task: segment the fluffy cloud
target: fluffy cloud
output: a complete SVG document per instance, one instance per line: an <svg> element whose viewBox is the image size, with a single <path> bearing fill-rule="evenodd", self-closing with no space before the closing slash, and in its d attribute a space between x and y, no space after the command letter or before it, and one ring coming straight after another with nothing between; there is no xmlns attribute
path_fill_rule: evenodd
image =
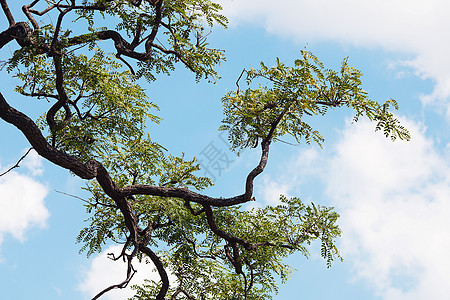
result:
<svg viewBox="0 0 450 300"><path fill-rule="evenodd" d="M44 200L48 193L47 187L30 176L19 173L15 171L11 171L0 178L0 245L5 234L10 234L15 238L24 242L27 230L33 227L37 227L42 228L46 226L46 222L50 214L45 206ZM30 156L25 159L21 165L28 169L29 173L34 174L42 173L42 165L40 159L37 155L30 153ZM0 168L4 172L7 168Z"/></svg>
<svg viewBox="0 0 450 300"><path fill-rule="evenodd" d="M402 141L393 142L385 138L381 132L374 132L374 125L365 120L354 124L348 124L342 132L336 144L323 150L308 149L301 152L299 156L286 162L281 176L264 189L266 196L270 196L269 187L275 187L272 192L278 192L280 186L285 193L290 193L303 197L313 193L315 197L320 197L320 191L324 189L324 195L341 215L340 226L343 232L339 247L344 257L344 263L349 265L354 271L355 280L361 280L371 286L374 292L385 300L393 300L446 299L450 293L450 288L447 281L450 276L450 259L447 253L450 246L450 236L447 231L450 226L450 156L447 152L450 147L438 147L434 141L426 137L426 128L416 123L402 118L402 122L411 132L412 140L408 142ZM316 204L321 201L315 198Z"/></svg>
<svg viewBox="0 0 450 300"><path fill-rule="evenodd" d="M412 142L391 142L379 134L371 134L373 126L367 122L350 126L345 130L333 156L324 170L327 193L336 205L341 215L341 226L343 230L342 249L346 261L353 264L357 278L366 280L383 299L445 299L450 293L450 288L447 282L450 277L450 260L446 252L450 245L450 237L446 231L450 226L450 198L450 164L443 154L437 152L434 142L424 137L424 129L414 123L405 121L412 134Z"/></svg>
<svg viewBox="0 0 450 300"><path fill-rule="evenodd" d="M280 204L280 195L283 195L289 198L295 196L301 195L303 193L298 193L299 186L305 186L313 184L310 180L320 174L321 170L316 166L320 161L319 152L314 148L310 148L303 151L293 159L285 158L288 164L281 164L282 171L274 177L269 174L263 174L260 182L257 181L255 190L256 194L256 202L251 202L248 204L248 208L259 207L266 205L274 206ZM274 151L273 158L276 159L276 151ZM269 165L273 162L269 159ZM308 202L307 198L302 200Z"/></svg>
<svg viewBox="0 0 450 300"><path fill-rule="evenodd" d="M450 39L446 31L450 26L450 20L447 15L450 8L450 2L442 0L419 1L393 0L370 1L366 0L280 0L275 3L268 0L222 0L218 1L224 6L224 13L232 19L234 24L244 23L252 23L264 26L268 32L300 41L333 41L360 46L381 47L389 51L399 51L415 57L406 63L409 67L413 67L419 76L432 79L435 83L435 87L432 93L422 97L424 103L431 104L438 107L447 112L447 116L450 121L450 61L447 56L450 51Z"/></svg>
<svg viewBox="0 0 450 300"><path fill-rule="evenodd" d="M269 175L265 175L262 180L263 182L261 188L257 191L260 195L265 204L274 206L281 203L279 200L280 195L283 195L287 197L291 197L289 193L291 186L288 182L284 181L280 181L280 179L276 180L272 179ZM259 202L250 202L251 207L260 206Z"/></svg>
<svg viewBox="0 0 450 300"><path fill-rule="evenodd" d="M106 249L92 260L91 264L88 270L84 272L84 280L79 284L78 288L88 297L92 297L97 294L108 286L122 282L125 279L127 266L123 260L114 261L107 257L107 253L113 253L118 256L122 249L122 245L115 245ZM102 299L113 300L122 300L133 296L135 292L131 288L132 285L144 283L144 279L159 281L160 277L152 264L140 263L137 260L132 264L137 271L129 285L124 289L115 289L110 291L102 296ZM173 282L174 278L169 277L169 281Z"/></svg>
<svg viewBox="0 0 450 300"><path fill-rule="evenodd" d="M21 163L20 166L25 167L32 176L38 176L42 175L44 170L43 167L42 158L38 155L36 151L32 150L31 150L26 157Z"/></svg>

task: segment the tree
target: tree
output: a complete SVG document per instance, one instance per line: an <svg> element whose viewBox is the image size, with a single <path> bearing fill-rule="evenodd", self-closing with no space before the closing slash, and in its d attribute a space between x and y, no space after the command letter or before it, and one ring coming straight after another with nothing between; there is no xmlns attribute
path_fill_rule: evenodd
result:
<svg viewBox="0 0 450 300"><path fill-rule="evenodd" d="M39 155L51 162L90 182L87 188L92 197L86 207L90 222L77 237L87 255L100 251L107 242L123 243L122 253L111 257L115 260L124 259L129 263L124 281L105 288L94 299L113 289L128 286L134 274L133 262L137 260L151 261L157 270L161 280L136 287L135 299L269 299L278 288L273 274L286 281L291 270L282 260L296 251L308 256L307 246L317 239L321 244L321 253L329 265L340 256L334 243L341 233L336 223L338 215L333 209L313 204L306 205L298 198L280 197L280 205L247 210L241 206L253 200L253 184L256 177L263 172L268 160L270 144L290 135L297 143L323 143L322 135L304 121L304 116L324 116L328 110L346 107L355 110L355 121L364 116L376 122L376 128L392 139L409 139L409 135L390 111L391 106L398 108L394 99L381 104L371 100L362 88L361 72L349 66L345 58L339 71L326 69L316 56L304 49L290 67L277 59L273 68L262 64L259 69L244 70L237 80L237 90L226 94L222 99L225 116L221 130L228 131L231 147L238 152L246 148L261 148L260 162L247 176L244 193L230 198L208 197L203 191L213 184L211 179L197 175L200 167L196 160L169 155L163 146L152 140L145 126L146 122L158 123L157 105L149 101L139 83L140 77L154 82L159 73L168 74L182 64L195 74L197 80L219 80L214 67L224 59L224 51L209 48L206 38L213 26L227 26L227 19L220 14L221 7L209 0L103 0L64 1L35 0L22 8L24 21L18 22L8 7L7 0L0 0L9 26L0 33L0 48L17 41L17 50L5 62L6 70L24 82L14 90L25 96L49 101L49 108L36 121L12 107L0 93L0 118L19 129ZM46 15L52 16L56 23L47 23ZM177 279L169 283L169 273Z"/></svg>

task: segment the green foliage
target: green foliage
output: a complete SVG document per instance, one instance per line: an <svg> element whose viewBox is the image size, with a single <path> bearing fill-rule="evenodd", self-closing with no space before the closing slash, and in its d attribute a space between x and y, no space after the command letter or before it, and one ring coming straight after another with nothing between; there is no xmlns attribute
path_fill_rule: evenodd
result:
<svg viewBox="0 0 450 300"><path fill-rule="evenodd" d="M124 242L123 239L127 232L124 223L123 215L116 209L112 200L101 193L99 193L97 189L89 188L96 202L85 206L88 213L92 213L94 214L85 221L95 220L95 222L91 222L91 226L82 229L76 239L77 243L83 243L79 253L86 251L88 257L95 253L100 253L103 247L108 240L116 243L120 243Z"/></svg>
<svg viewBox="0 0 450 300"><path fill-rule="evenodd" d="M196 176L194 173L200 169L199 165L195 160L187 161L183 157L176 157L169 155L166 159L158 144L156 147L146 140L132 142L133 146L117 149L113 155L106 155L104 165L114 174L113 179L118 185L125 186L133 184L153 184L158 181L159 185L189 188L202 190L212 185L210 178ZM127 237L127 231L124 224L123 216L115 204L104 192L97 182L91 182L86 189L91 193L90 203L86 204L86 212L93 215L88 219L89 226L83 229L77 237L77 242L83 244L80 252L86 251L88 256L96 252L101 252L102 246L109 241L124 243ZM143 195L138 195L130 198L133 210L139 218L139 224L144 228L151 224L168 224L183 218L188 218L190 214L180 200L170 198L166 198ZM187 231L194 228L194 223L191 227L183 229ZM156 239L152 243L157 244Z"/></svg>
<svg viewBox="0 0 450 300"><path fill-rule="evenodd" d="M45 25L34 31L27 45L17 50L9 61L7 70L14 73L24 83L15 90L23 95L48 100L49 112L37 121L52 147L75 157L82 162L96 160L104 166L115 186L119 188L140 185L167 191L201 191L213 185L211 179L197 175L200 167L196 160L170 155L163 146L152 140L146 129L146 122L159 123L160 118L153 113L159 108L148 99L138 81L141 76L152 82L158 74L171 74L176 62L180 62L196 74L196 79L207 78L213 81L220 78L214 68L224 59L223 51L209 47L206 38L214 24L226 27L227 19L220 14L221 6L208 0L177 0L153 1L109 0L85 0L81 3L92 7L88 9L74 9L77 14L75 21L87 23L88 33L77 35L68 29ZM336 247L336 239L342 234L337 225L338 215L333 209L313 204L306 205L300 199L281 196L279 205L247 210L240 206L212 207L197 203L189 196L182 199L168 196L163 193L123 195L112 200L95 180L84 188L92 195L85 206L89 216L77 239L87 256L100 252L107 243L123 244L127 251L139 244L154 248L173 280L166 298L211 299L270 299L278 290L276 275L284 282L292 275L292 269L283 259L297 251L308 258L310 246L316 241L328 268L335 259L342 259ZM346 107L355 111L355 122L363 115L376 122L376 128L392 139L409 139L409 134L389 110L399 108L393 99L381 104L371 100L361 86L361 72L349 66L345 58L339 71L329 70L310 52L304 50L291 68L278 60L273 68L262 63L260 68L243 72L247 88L226 94L222 99L225 115L221 130L227 130L234 150L261 145L266 148L271 141L289 135L299 142L323 144L323 136L305 121L306 116L325 115L330 108ZM114 25L115 33L132 42L115 41L116 55L105 53L100 37L108 29L95 27L99 17L105 20L102 24ZM160 291L161 283L148 280L143 286L135 286L136 294L132 299L151 299ZM130 228L126 223L131 217L136 224L137 237L131 242ZM126 43L127 56L119 51L119 43ZM149 261L140 251L135 258ZM136 58L133 66L122 59ZM55 106L57 113L50 113Z"/></svg>
<svg viewBox="0 0 450 300"><path fill-rule="evenodd" d="M225 16L220 14L221 6L209 0L165 0L162 6L161 17L164 26L156 26L157 20L154 7L147 1L143 1L139 7L134 6L130 1L126 0L112 1L99 0L86 3L92 5L103 5L107 8L105 14L113 17L112 22L116 22L115 29L126 34L132 40L138 27L144 36L158 30L160 36L155 43L163 49L180 53L182 58L170 55L161 51L153 51L152 55L145 61L137 62L138 69L135 74L139 77L143 77L150 81L156 80L155 75L159 73L170 74L175 68L174 64L182 59L195 74L197 79L204 77L209 78L213 81L217 80L219 76L214 67L225 59L223 51L218 49L210 48L206 40L208 27L212 27L216 24L223 27L227 26L228 21ZM85 10L78 11L79 19L86 19L90 30L93 34L104 29L94 27L95 20L93 11ZM144 50L142 46L138 49Z"/></svg>
<svg viewBox="0 0 450 300"><path fill-rule="evenodd" d="M158 107L147 99L143 89L135 83L134 76L128 71L120 71L121 65L98 49L90 59L84 55L67 55L63 57L64 88L69 99L69 103L75 110L67 126L50 135L48 139L55 139L56 143L61 149L86 161L90 159L97 159L101 160L119 151L123 146L141 142L147 119L159 124L160 118L151 113L152 109L157 111ZM51 63L42 56L37 56L26 72L20 72L16 75L26 83L22 86L15 89L25 95L35 95L39 97L49 99L57 94L54 81L48 79L56 76ZM56 122L62 125L67 115L60 112L56 117ZM41 117L40 124L43 129L47 127L46 119Z"/></svg>
<svg viewBox="0 0 450 300"><path fill-rule="evenodd" d="M238 90L227 94L222 100L226 116L220 130L229 130L229 138L233 148L238 150L248 147L255 147L262 140L268 136L273 126L277 125L272 137L276 140L286 134L293 136L298 144L303 138L307 144L314 142L321 145L323 141L322 135L303 120L305 116L325 115L330 108L345 106L354 110L356 114L355 121L362 116L377 121L376 130L382 130L387 137L405 139L409 139L409 132L399 122L389 110L391 103L396 110L398 104L392 99L381 105L369 99L366 92L362 88L361 78L362 73L348 65L347 59L343 60L340 71L329 70L310 52L302 50L300 59L295 60L293 67L288 67L277 58L276 66L269 68L263 62L260 69L245 71L247 86L257 79L269 81L269 87L259 85L258 88L248 88L244 91Z"/></svg>
<svg viewBox="0 0 450 300"><path fill-rule="evenodd" d="M136 198L132 206L142 218L143 226L153 221L153 224L170 224L170 226L162 226L152 232L152 244L165 250L159 251L165 266L175 280L171 285L169 296L181 288L197 299L245 299L245 280L252 280L254 287L248 291L247 299L271 299L271 294L278 291L275 274L285 281L292 275L291 267L283 262L284 258L295 252L299 252L308 257L307 246L316 240L320 241L323 256L329 267L335 258L342 259L335 245L336 238L340 236L340 230L337 225L338 214L333 209L315 205L305 205L300 199L281 196L279 205L253 209L249 211L243 210L238 207L214 209L217 225L221 228L227 228L229 232L248 241L257 247L254 251L247 251L240 245L239 249L244 253L241 258L244 263L244 275L237 274L225 255L226 243L210 231L205 215L193 216L180 199L151 197ZM84 243L82 250L87 250L88 255L100 251L100 246L110 240L118 240L119 235L124 243L126 238L122 225L123 221L114 207L97 205L87 205L89 212L95 211L90 220L91 224L81 232L78 241ZM153 299L159 290L159 282L148 281L144 286L135 286L137 293L132 299ZM109 201L104 198L98 197L94 200ZM97 188L95 193L102 193Z"/></svg>

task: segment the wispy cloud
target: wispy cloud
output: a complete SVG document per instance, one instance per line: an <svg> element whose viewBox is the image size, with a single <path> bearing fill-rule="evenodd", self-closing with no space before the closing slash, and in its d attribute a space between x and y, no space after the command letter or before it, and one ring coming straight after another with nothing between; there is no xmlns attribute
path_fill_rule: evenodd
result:
<svg viewBox="0 0 450 300"><path fill-rule="evenodd" d="M347 125L340 133L336 144L327 146L324 150L307 149L300 152L298 156L285 161L281 177L272 178L272 185L268 185L264 195L270 195L268 188L281 186L289 193L304 198L314 194L313 203L333 205L340 215L340 225L343 231L339 246L344 257L344 263L354 270L354 278L349 279L364 282L372 288L375 294L386 300L423 299L446 299L450 293L450 288L447 282L450 277L450 259L447 253L450 246L450 237L448 230L450 223L450 156L439 149L434 141L426 137L426 128L412 121L402 118L402 122L411 132L413 139L409 142L399 141L393 142L385 138L381 132L374 132L374 124L364 121ZM319 200L324 195L326 202ZM272 192L280 192L275 187Z"/></svg>
<svg viewBox="0 0 450 300"><path fill-rule="evenodd" d="M232 24L251 23L261 25L269 32L276 35L303 42L307 41L311 42L330 41L359 46L381 48L388 51L402 52L414 58L405 63L414 69L418 76L431 79L435 84L433 92L422 96L423 103L433 105L445 113L450 121L450 61L447 56L450 51L450 38L447 33L450 23L447 13L450 9L450 2L441 0L418 1L392 0L371 1L365 0L280 0L275 3L268 0L219 0L224 7L224 13L230 17Z"/></svg>
<svg viewBox="0 0 450 300"><path fill-rule="evenodd" d="M425 137L423 128L412 122L404 120L412 135L412 142L391 142L379 134L370 134L373 127L367 122L347 127L336 147L336 152L329 162L328 176L324 177L327 187L327 195L337 204L341 217L341 226L343 230L342 247L344 257L355 267L356 277L367 281L383 299L445 299L450 293L450 288L446 282L450 276L450 260L446 253L450 243L450 238L446 231L450 226L450 197L450 164L443 154L438 152L433 142Z"/></svg>
<svg viewBox="0 0 450 300"><path fill-rule="evenodd" d="M290 191L292 187L290 183L284 180L280 180L280 178L275 179L268 175L263 175L261 187L257 190L257 194L262 198L255 202L250 202L251 207L256 206L261 206L261 204L270 205L274 206L281 203L279 199L281 194L287 197L290 197Z"/></svg>

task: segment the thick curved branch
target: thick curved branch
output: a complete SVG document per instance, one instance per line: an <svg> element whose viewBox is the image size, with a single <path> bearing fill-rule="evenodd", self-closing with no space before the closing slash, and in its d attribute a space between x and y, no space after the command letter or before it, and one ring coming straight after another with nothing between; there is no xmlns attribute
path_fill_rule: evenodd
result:
<svg viewBox="0 0 450 300"><path fill-rule="evenodd" d="M134 195L147 195L163 197L165 198L170 197L183 199L188 201L197 203L201 204L210 205L216 207L222 207L235 205L240 204L247 202L242 195L230 198L215 198L200 194L197 193L185 188L167 187L156 186L148 185L141 185L133 185L121 188L118 191L120 194L126 197Z"/></svg>
<svg viewBox="0 0 450 300"><path fill-rule="evenodd" d="M259 164L248 174L246 181L245 192L243 196L247 201L251 200L251 198L253 194L253 183L255 178L264 171L268 159L269 151L270 140L265 140L261 143L262 151L262 152Z"/></svg>
<svg viewBox="0 0 450 300"><path fill-rule="evenodd" d="M153 43L152 33L156 34L156 31L152 31L152 32L146 42L146 52L138 52L133 50L136 48L136 39L133 39L131 44L124 39L121 34L116 31L112 30L105 30L97 32L85 34L74 37L68 39L68 46L72 46L100 40L112 40L116 49L118 56L123 55L135 59L139 61L146 61L151 58L153 48L157 49L163 53L170 55L174 55L178 59L188 68L193 72L197 72L195 70L183 56L182 54L174 50L165 49L165 48L157 44Z"/></svg>
<svg viewBox="0 0 450 300"><path fill-rule="evenodd" d="M141 194L143 194L164 197L174 197L184 199L187 203L192 202L217 207L231 206L244 203L253 200L252 196L253 192L253 183L255 178L264 171L268 159L269 151L269 146L272 138L278 125L290 107L288 105L284 110L271 125L271 128L261 144L262 150L260 161L258 165L249 173L246 180L245 193L241 195L229 198L214 198L199 194L183 188L164 187L144 185L134 185L125 187L120 190L126 196Z"/></svg>
<svg viewBox="0 0 450 300"><path fill-rule="evenodd" d="M158 0L154 2L155 10L155 24L154 24L151 32L145 44L145 48L147 53L151 53L152 45L153 47L153 42L156 37L162 18L162 6L163 2L162 0Z"/></svg>
<svg viewBox="0 0 450 300"><path fill-rule="evenodd" d="M193 72L195 72L195 70L186 60L181 53L174 50L168 50L163 47L152 42L149 45L147 42L150 41L150 37L147 39L146 46L146 52L140 52L134 51L136 46L136 42L134 40L131 44L124 39L121 34L116 31L112 30L106 30L93 33L85 34L74 37L68 39L68 45L72 46L95 41L102 40L112 40L116 49L118 56L123 55L135 59L139 61L146 61L151 58L153 48L157 49L163 53L169 55L173 55L183 63L187 67Z"/></svg>
<svg viewBox="0 0 450 300"><path fill-rule="evenodd" d="M63 84L64 79L63 76L62 64L60 55L55 55L53 58L55 68L56 80L55 78L56 89L58 93L58 101L51 107L47 113L46 118L48 124L53 135L53 147L55 144L55 137L56 131L61 129L69 123L71 119L71 113L70 109L68 105L68 97L65 91ZM55 119L56 114L63 106L65 110L65 117L64 122L61 126L61 128L57 128L57 125Z"/></svg>
<svg viewBox="0 0 450 300"><path fill-rule="evenodd" d="M0 3L2 7L2 9L6 16L8 20L10 28L11 27L16 24L13 16L7 4L6 0L0 0Z"/></svg>
<svg viewBox="0 0 450 300"><path fill-rule="evenodd" d="M29 117L13 108L7 103L3 95L0 92L0 118L13 125L21 131L39 155L55 164L73 172L82 179L92 179L96 177L98 172L99 164L98 162L92 161L85 163L82 162L75 157L54 148L49 145L39 128Z"/></svg>
<svg viewBox="0 0 450 300"><path fill-rule="evenodd" d="M148 195L164 197L171 197L180 198L191 202L218 207L230 206L244 203L248 201L243 195L229 198L214 198L194 192L184 188L165 187L146 185L134 185L121 188L118 188L103 165L97 161L91 160L85 163L75 157L68 154L53 147L47 142L39 128L29 117L13 108L8 103L0 92L0 118L13 125L21 131L39 155L57 165L71 171L81 178L90 180L96 178L108 196L115 200L135 195Z"/></svg>
<svg viewBox="0 0 450 300"><path fill-rule="evenodd" d="M134 51L134 47L123 38L117 31L111 30L105 30L97 32L85 34L74 37L68 39L68 45L71 46L92 42L100 40L113 40L116 49L118 54L122 55L141 61L145 61L149 59L152 53L142 53Z"/></svg>
<svg viewBox="0 0 450 300"><path fill-rule="evenodd" d="M276 128L288 110L291 105L287 105L283 111L276 119L271 125L269 132L266 136L261 143L262 152L259 164L251 171L247 177L246 182L246 188L244 198L249 200L252 196L253 192L253 183L255 178L264 171L265 167L267 163L269 152L269 147L273 136L275 132Z"/></svg>
<svg viewBox="0 0 450 300"><path fill-rule="evenodd" d="M167 273L160 259L159 258L151 249L144 245L140 244L139 246L139 250L147 255L151 259L157 270L161 279L162 283L162 285L158 294L155 298L155 300L163 300L168 291L169 287L169 281Z"/></svg>
<svg viewBox="0 0 450 300"><path fill-rule="evenodd" d="M0 49L7 44L13 40L17 40L20 46L25 46L30 45L30 38L33 32L33 31L30 27L26 22L19 22L17 23L0 33ZM45 45L40 46L45 48Z"/></svg>
<svg viewBox="0 0 450 300"><path fill-rule="evenodd" d="M245 249L250 250L254 248L254 246L250 243L243 239L234 236L224 231L218 227L214 219L214 215L211 207L207 205L204 205L205 213L207 218L208 224L211 229L215 234L229 242L231 245L238 243L242 245Z"/></svg>
<svg viewBox="0 0 450 300"><path fill-rule="evenodd" d="M229 262L234 266L236 274L244 274L242 268L242 263L240 259L240 256L239 249L236 243L232 242L234 243L226 244L224 247L225 255ZM232 249L232 253L230 253L229 249L230 245Z"/></svg>
<svg viewBox="0 0 450 300"><path fill-rule="evenodd" d="M36 0L31 3L32 4L22 6L22 10L32 24L35 29L38 29L39 27L38 23L32 15L31 12L31 8L40 1L38 0ZM38 12L38 15L42 15L47 12L51 10L55 5L53 5L40 14Z"/></svg>

